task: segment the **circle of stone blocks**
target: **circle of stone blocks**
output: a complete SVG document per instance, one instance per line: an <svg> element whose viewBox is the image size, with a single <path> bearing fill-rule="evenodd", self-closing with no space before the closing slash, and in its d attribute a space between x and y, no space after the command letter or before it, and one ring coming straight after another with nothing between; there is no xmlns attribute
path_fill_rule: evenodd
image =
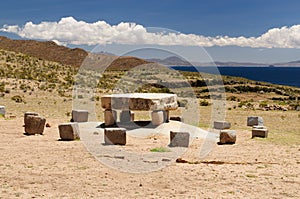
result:
<svg viewBox="0 0 300 199"><path fill-rule="evenodd" d="M231 127L231 123L226 121L214 121L214 126L213 124L214 129L220 129L218 130L229 129Z"/></svg>
<svg viewBox="0 0 300 199"><path fill-rule="evenodd" d="M106 145L126 145L126 129L124 128L105 128L104 131L104 141Z"/></svg>
<svg viewBox="0 0 300 199"><path fill-rule="evenodd" d="M120 122L124 123L129 122L135 121L134 120L134 112L133 112L129 110L123 110L122 112L121 110L120 117Z"/></svg>
<svg viewBox="0 0 300 199"><path fill-rule="evenodd" d="M25 125L25 133L29 135L42 134L43 134L44 129L46 121L46 119L40 116L28 115L26 116Z"/></svg>
<svg viewBox="0 0 300 199"><path fill-rule="evenodd" d="M0 106L0 116L6 117L5 116L5 112L6 114L5 107L6 106Z"/></svg>
<svg viewBox="0 0 300 199"><path fill-rule="evenodd" d="M59 127L59 132L61 140L73 140L78 139L80 138L79 133L79 127L77 122L72 122L74 123L65 123L59 124L58 129Z"/></svg>
<svg viewBox="0 0 300 199"><path fill-rule="evenodd" d="M247 126L263 126L263 118L258 116L251 116L247 117Z"/></svg>
<svg viewBox="0 0 300 199"><path fill-rule="evenodd" d="M115 124L117 120L117 112L114 110L105 110L104 113L104 118L105 126L110 126Z"/></svg>
<svg viewBox="0 0 300 199"><path fill-rule="evenodd" d="M178 132L170 131L170 142L169 146L172 147L188 147L189 145L190 134L187 132Z"/></svg>
<svg viewBox="0 0 300 199"><path fill-rule="evenodd" d="M72 118L74 122L87 122L88 120L88 111L86 110L72 110Z"/></svg>
<svg viewBox="0 0 300 199"><path fill-rule="evenodd" d="M26 126L26 121L29 115L30 116L38 116L38 113L32 112L25 112L24 115L24 123Z"/></svg>
<svg viewBox="0 0 300 199"><path fill-rule="evenodd" d="M221 130L220 133L220 140L218 144L234 144L236 141L236 131L234 130Z"/></svg>
<svg viewBox="0 0 300 199"><path fill-rule="evenodd" d="M256 137L267 138L268 134L268 129L264 128L253 128L252 131L252 138Z"/></svg>

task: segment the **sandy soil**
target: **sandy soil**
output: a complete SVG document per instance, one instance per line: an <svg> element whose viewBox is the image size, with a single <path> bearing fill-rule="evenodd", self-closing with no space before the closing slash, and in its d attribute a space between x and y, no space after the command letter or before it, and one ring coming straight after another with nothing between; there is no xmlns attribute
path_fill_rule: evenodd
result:
<svg viewBox="0 0 300 199"><path fill-rule="evenodd" d="M236 145L216 145L211 153L204 159L200 160L188 154L183 155L182 158L196 164L182 163L173 163L164 169L154 172L139 174L132 174L123 172L104 166L88 152L81 141L74 141L70 142L58 141L59 137L57 125L66 121L54 120L48 120L52 127L45 129L44 135L27 136L23 135L23 117L17 117L16 119L6 120L0 119L0 131L1 135L0 144L0 198L297 198L300 194L300 145L280 145L265 142L261 139L251 139L250 130L239 131Z"/></svg>

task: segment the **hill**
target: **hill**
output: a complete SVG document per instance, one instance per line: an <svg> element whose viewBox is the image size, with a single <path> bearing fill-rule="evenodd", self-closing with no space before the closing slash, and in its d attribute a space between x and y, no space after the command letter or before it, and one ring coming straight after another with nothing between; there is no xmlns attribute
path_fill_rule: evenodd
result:
<svg viewBox="0 0 300 199"><path fill-rule="evenodd" d="M80 67L84 60L89 54L89 53L82 49L78 48L74 48L74 49L63 46L57 45L55 42L49 41L21 40L16 40L10 39L6 37L0 36L0 49L13 52L25 54L42 60L55 62L59 63L63 65L70 65L76 67ZM148 63L147 61L134 57L119 57L115 56L115 59L109 68L109 69L114 70L128 70L138 65ZM101 54L94 54L94 56L98 56L100 59L104 56L114 56L107 54L99 53Z"/></svg>

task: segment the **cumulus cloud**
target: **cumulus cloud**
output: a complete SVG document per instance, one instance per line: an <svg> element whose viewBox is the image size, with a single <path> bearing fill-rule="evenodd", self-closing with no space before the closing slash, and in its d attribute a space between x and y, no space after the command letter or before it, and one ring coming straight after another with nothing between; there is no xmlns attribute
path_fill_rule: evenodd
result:
<svg viewBox="0 0 300 199"><path fill-rule="evenodd" d="M34 39L51 40L62 45L72 44L77 45L86 45L109 44L113 43L120 44L144 44L167 45L201 46L205 47L216 46L235 46L259 48L300 48L300 25L296 25L289 27L274 28L269 30L265 33L258 37L231 37L227 36L207 37L201 35L170 32L165 33L161 32L149 32L146 28L141 25L133 23L122 22L116 25L111 25L103 21L98 21L93 23L89 23L77 20L72 17L66 17L57 22L43 22L36 24L28 22L22 27L15 25L4 25L0 30L3 32L14 33L23 38Z"/></svg>

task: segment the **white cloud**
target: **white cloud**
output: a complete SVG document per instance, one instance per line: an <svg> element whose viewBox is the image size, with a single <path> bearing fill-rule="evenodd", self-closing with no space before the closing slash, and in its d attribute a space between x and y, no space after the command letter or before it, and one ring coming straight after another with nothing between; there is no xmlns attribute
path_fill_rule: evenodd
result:
<svg viewBox="0 0 300 199"><path fill-rule="evenodd" d="M289 27L274 28L269 30L259 37L231 37L227 36L207 37L201 35L177 33L172 32L166 33L156 32L158 33L148 32L146 28L141 25L133 23L122 22L116 25L111 25L103 21L98 21L93 23L89 23L82 21L78 21L72 17L66 17L57 22L42 22L39 24L33 24L32 22L28 22L22 27L15 25L4 25L0 30L3 32L14 33L24 38L35 39L52 40L59 44L91 45L117 43L118 44L145 44L168 45L201 46L205 47L214 46L235 46L261 48L300 48L300 25L296 25Z"/></svg>

